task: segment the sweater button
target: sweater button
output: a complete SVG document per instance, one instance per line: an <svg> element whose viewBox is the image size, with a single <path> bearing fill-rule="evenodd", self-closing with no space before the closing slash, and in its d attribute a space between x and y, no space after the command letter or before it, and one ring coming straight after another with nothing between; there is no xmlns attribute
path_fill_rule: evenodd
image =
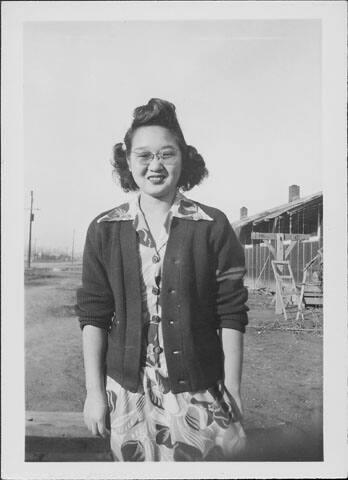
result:
<svg viewBox="0 0 348 480"><path fill-rule="evenodd" d="M160 289L157 287L153 287L152 289L152 293L155 295L159 295L160 293Z"/></svg>
<svg viewBox="0 0 348 480"><path fill-rule="evenodd" d="M186 382L186 380L182 379L178 380L178 383L181 384L185 384Z"/></svg>
<svg viewBox="0 0 348 480"><path fill-rule="evenodd" d="M151 321L154 323L159 323L161 320L160 316L156 315L154 315L153 317L152 315Z"/></svg>
<svg viewBox="0 0 348 480"><path fill-rule="evenodd" d="M153 255L152 260L153 263L158 263L160 261L160 257L157 255Z"/></svg>
<svg viewBox="0 0 348 480"><path fill-rule="evenodd" d="M177 291L173 288L169 288L168 291L170 294L175 294L176 292Z"/></svg>
<svg viewBox="0 0 348 480"><path fill-rule="evenodd" d="M174 325L175 321L174 323L174 320L169 320L169 324L172 325Z"/></svg>
<svg viewBox="0 0 348 480"><path fill-rule="evenodd" d="M174 350L172 351L173 355L181 354L180 353L182 352L179 350Z"/></svg>

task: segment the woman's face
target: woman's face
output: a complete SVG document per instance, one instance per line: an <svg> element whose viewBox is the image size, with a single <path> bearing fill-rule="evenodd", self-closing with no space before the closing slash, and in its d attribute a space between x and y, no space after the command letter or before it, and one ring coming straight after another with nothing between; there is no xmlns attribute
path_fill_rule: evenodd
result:
<svg viewBox="0 0 348 480"><path fill-rule="evenodd" d="M175 193L182 167L182 155L177 141L173 134L166 128L159 126L144 126L137 129L133 134L131 150L128 160L129 167L132 173L133 177L141 192L159 199L171 201Z"/></svg>

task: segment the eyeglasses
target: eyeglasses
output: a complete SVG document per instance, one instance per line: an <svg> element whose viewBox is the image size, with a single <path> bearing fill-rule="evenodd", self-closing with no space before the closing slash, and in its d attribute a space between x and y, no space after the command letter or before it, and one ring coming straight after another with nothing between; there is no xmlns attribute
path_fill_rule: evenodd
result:
<svg viewBox="0 0 348 480"><path fill-rule="evenodd" d="M155 153L148 151L131 152L133 157L139 164L147 166L152 162L155 157L165 165L171 165L177 162L178 158L178 151L173 149L164 149L166 150L161 150Z"/></svg>

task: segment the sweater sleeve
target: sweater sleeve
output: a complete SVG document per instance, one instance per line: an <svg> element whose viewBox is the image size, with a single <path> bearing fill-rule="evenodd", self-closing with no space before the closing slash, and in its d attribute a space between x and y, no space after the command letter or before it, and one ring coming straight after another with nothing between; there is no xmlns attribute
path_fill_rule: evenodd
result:
<svg viewBox="0 0 348 480"><path fill-rule="evenodd" d="M247 312L249 309L246 304L248 296L248 292L243 282L243 278L246 273L244 251L234 231L225 215L219 221L219 228L215 238L215 252L217 261L216 280L216 309L218 324L218 328L230 328L245 332L245 327L248 323L248 319Z"/></svg>
<svg viewBox="0 0 348 480"><path fill-rule="evenodd" d="M79 319L81 330L86 325L91 325L108 330L114 311L114 299L104 266L102 262L98 247L96 227L96 223L94 220L88 228L83 255L82 280L82 287L77 290L77 303L75 306L75 312Z"/></svg>

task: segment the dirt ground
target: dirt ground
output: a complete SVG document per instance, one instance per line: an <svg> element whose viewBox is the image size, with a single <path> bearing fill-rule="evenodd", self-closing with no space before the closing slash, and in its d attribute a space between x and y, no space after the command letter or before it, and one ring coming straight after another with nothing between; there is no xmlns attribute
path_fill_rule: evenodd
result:
<svg viewBox="0 0 348 480"><path fill-rule="evenodd" d="M302 326L290 319L285 323L282 317L275 316L271 296L261 292L249 292L249 324L245 336L245 344L243 378L243 394L245 417L245 429L263 432L285 426L314 435L316 440L321 438L322 411L322 324L321 311L307 311ZM25 274L26 352L26 409L34 411L82 411L84 399L84 377L81 346L81 332L73 310L76 289L80 283L81 272L80 265L71 266L67 264L41 265L39 269L35 266ZM290 327L294 330L283 330Z"/></svg>

